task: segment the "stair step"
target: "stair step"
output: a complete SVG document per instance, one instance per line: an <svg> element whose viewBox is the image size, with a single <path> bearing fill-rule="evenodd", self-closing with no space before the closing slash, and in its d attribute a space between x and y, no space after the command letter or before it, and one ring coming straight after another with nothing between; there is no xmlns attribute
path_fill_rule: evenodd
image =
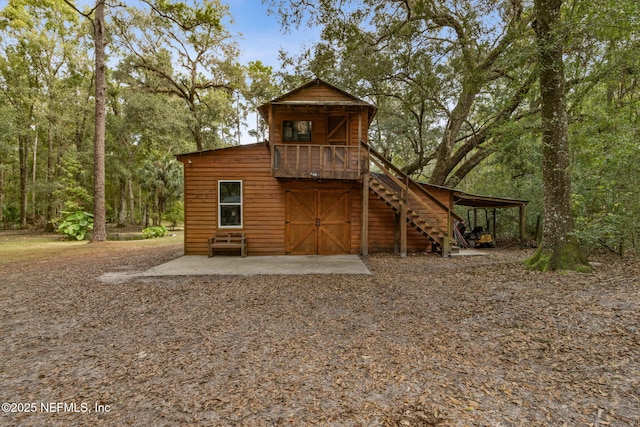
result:
<svg viewBox="0 0 640 427"><path fill-rule="evenodd" d="M406 214L406 221L421 234L430 240L437 246L442 246L445 235L440 227L440 219L436 218L428 218L423 211L413 209L407 205ZM402 210L403 199L399 192L395 183L391 182L386 183L386 179L381 180L372 178L369 182L369 187L394 213L399 214ZM410 199L408 202L415 206L420 206L420 201L415 201L413 196L410 195Z"/></svg>

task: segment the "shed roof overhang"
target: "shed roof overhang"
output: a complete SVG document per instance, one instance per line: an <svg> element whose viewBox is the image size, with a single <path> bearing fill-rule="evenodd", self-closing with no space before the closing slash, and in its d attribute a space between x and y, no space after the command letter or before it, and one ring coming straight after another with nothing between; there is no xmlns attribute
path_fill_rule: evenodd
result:
<svg viewBox="0 0 640 427"><path fill-rule="evenodd" d="M526 206L529 202L528 200L512 199L508 198L485 196L476 195L465 193L461 191L453 190L454 204L464 206L475 208L497 209L498 208L509 208L522 207Z"/></svg>
<svg viewBox="0 0 640 427"><path fill-rule="evenodd" d="M482 196L465 193L457 190L452 190L453 197L455 206L456 205L464 206L475 209L489 209L512 208L518 208L519 237L522 242L525 238L526 226L525 209L529 201L525 200L486 196ZM494 217L493 233L495 239L495 215Z"/></svg>
<svg viewBox="0 0 640 427"><path fill-rule="evenodd" d="M453 197L453 201L455 205L465 206L473 208L484 208L488 209L507 208L524 207L530 202L527 200L506 198L502 197L498 197L478 195L468 193L448 187L429 184L421 184L427 187L432 187L450 191Z"/></svg>

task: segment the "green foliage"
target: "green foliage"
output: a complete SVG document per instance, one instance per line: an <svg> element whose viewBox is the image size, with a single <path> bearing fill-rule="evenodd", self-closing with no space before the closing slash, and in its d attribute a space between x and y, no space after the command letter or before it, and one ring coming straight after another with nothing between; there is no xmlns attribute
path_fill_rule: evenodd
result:
<svg viewBox="0 0 640 427"><path fill-rule="evenodd" d="M140 185L148 192L148 200L152 203L157 223L159 224L168 203L179 198L182 190L183 177L181 165L173 158L157 152L149 153L140 171L141 179Z"/></svg>
<svg viewBox="0 0 640 427"><path fill-rule="evenodd" d="M235 134L235 128L238 118L233 103L232 91L240 87L244 79L243 71L236 61L238 51L234 40L221 23L229 14L228 7L215 0L190 4L165 0L153 2L149 0L144 2L149 8L129 7L114 14L114 32L117 39L127 41L123 44L128 54L119 65L117 76L134 90L160 94L168 94L182 101L190 114L187 124L198 151L222 145L219 140L225 140L225 133Z"/></svg>
<svg viewBox="0 0 640 427"><path fill-rule="evenodd" d="M2 222L8 224L14 224L18 222L20 218L20 213L19 208L14 205L10 205L4 204L2 207Z"/></svg>
<svg viewBox="0 0 640 427"><path fill-rule="evenodd" d="M87 176L89 173L78 157L77 153L73 150L67 150L62 156L59 167L59 177L56 183L56 187L53 193L55 199L63 201L67 204L71 203L75 206L90 206L92 198L88 188L89 177ZM66 206L66 210L74 210Z"/></svg>
<svg viewBox="0 0 640 427"><path fill-rule="evenodd" d="M57 228L57 232L64 234L70 239L83 240L88 237L90 231L93 230L93 214L81 210L73 212L63 211L64 218Z"/></svg>
<svg viewBox="0 0 640 427"><path fill-rule="evenodd" d="M151 226L153 227L148 227L142 230L142 234L144 238L155 238L162 237L166 234L167 230L166 227L162 226Z"/></svg>
<svg viewBox="0 0 640 427"><path fill-rule="evenodd" d="M640 196L637 185L640 180L640 171L637 166L640 162L640 144L638 144L638 131L640 104L619 92L617 96L607 101L608 94L603 89L598 95L600 103L595 96L580 112L571 128L574 145L573 161L574 165L574 188L573 207L576 219L576 234L581 241L590 248L603 247L621 254L629 250L636 254L640 251Z"/></svg>
<svg viewBox="0 0 640 427"><path fill-rule="evenodd" d="M176 201L170 204L170 208L165 212L164 217L166 219L171 223L171 227L175 227L184 221L184 205L183 201Z"/></svg>

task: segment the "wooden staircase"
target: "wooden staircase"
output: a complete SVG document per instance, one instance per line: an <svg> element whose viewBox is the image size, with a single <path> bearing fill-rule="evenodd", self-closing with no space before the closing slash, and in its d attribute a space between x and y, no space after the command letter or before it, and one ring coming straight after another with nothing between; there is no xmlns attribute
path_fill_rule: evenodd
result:
<svg viewBox="0 0 640 427"><path fill-rule="evenodd" d="M397 214L406 218L406 223L414 228L431 241L443 256L448 256L450 249L450 223L452 214L451 210L430 193L421 185L411 179L372 148L367 147L370 152L370 161L380 172L370 172L369 183L369 188L389 207Z"/></svg>

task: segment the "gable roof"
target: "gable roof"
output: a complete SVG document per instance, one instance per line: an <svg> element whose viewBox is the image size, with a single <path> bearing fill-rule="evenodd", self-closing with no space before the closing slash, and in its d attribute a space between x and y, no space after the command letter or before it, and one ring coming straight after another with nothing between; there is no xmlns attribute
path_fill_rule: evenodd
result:
<svg viewBox="0 0 640 427"><path fill-rule="evenodd" d="M268 120L268 109L269 105L302 105L333 106L356 106L367 107L370 111L369 116L371 121L377 110L377 107L361 99L356 97L341 89L323 80L316 78L303 85L296 88L287 93L264 104L258 107L258 111L265 120ZM305 93L314 87L320 85L325 86L335 93L336 96L329 99L305 99Z"/></svg>

